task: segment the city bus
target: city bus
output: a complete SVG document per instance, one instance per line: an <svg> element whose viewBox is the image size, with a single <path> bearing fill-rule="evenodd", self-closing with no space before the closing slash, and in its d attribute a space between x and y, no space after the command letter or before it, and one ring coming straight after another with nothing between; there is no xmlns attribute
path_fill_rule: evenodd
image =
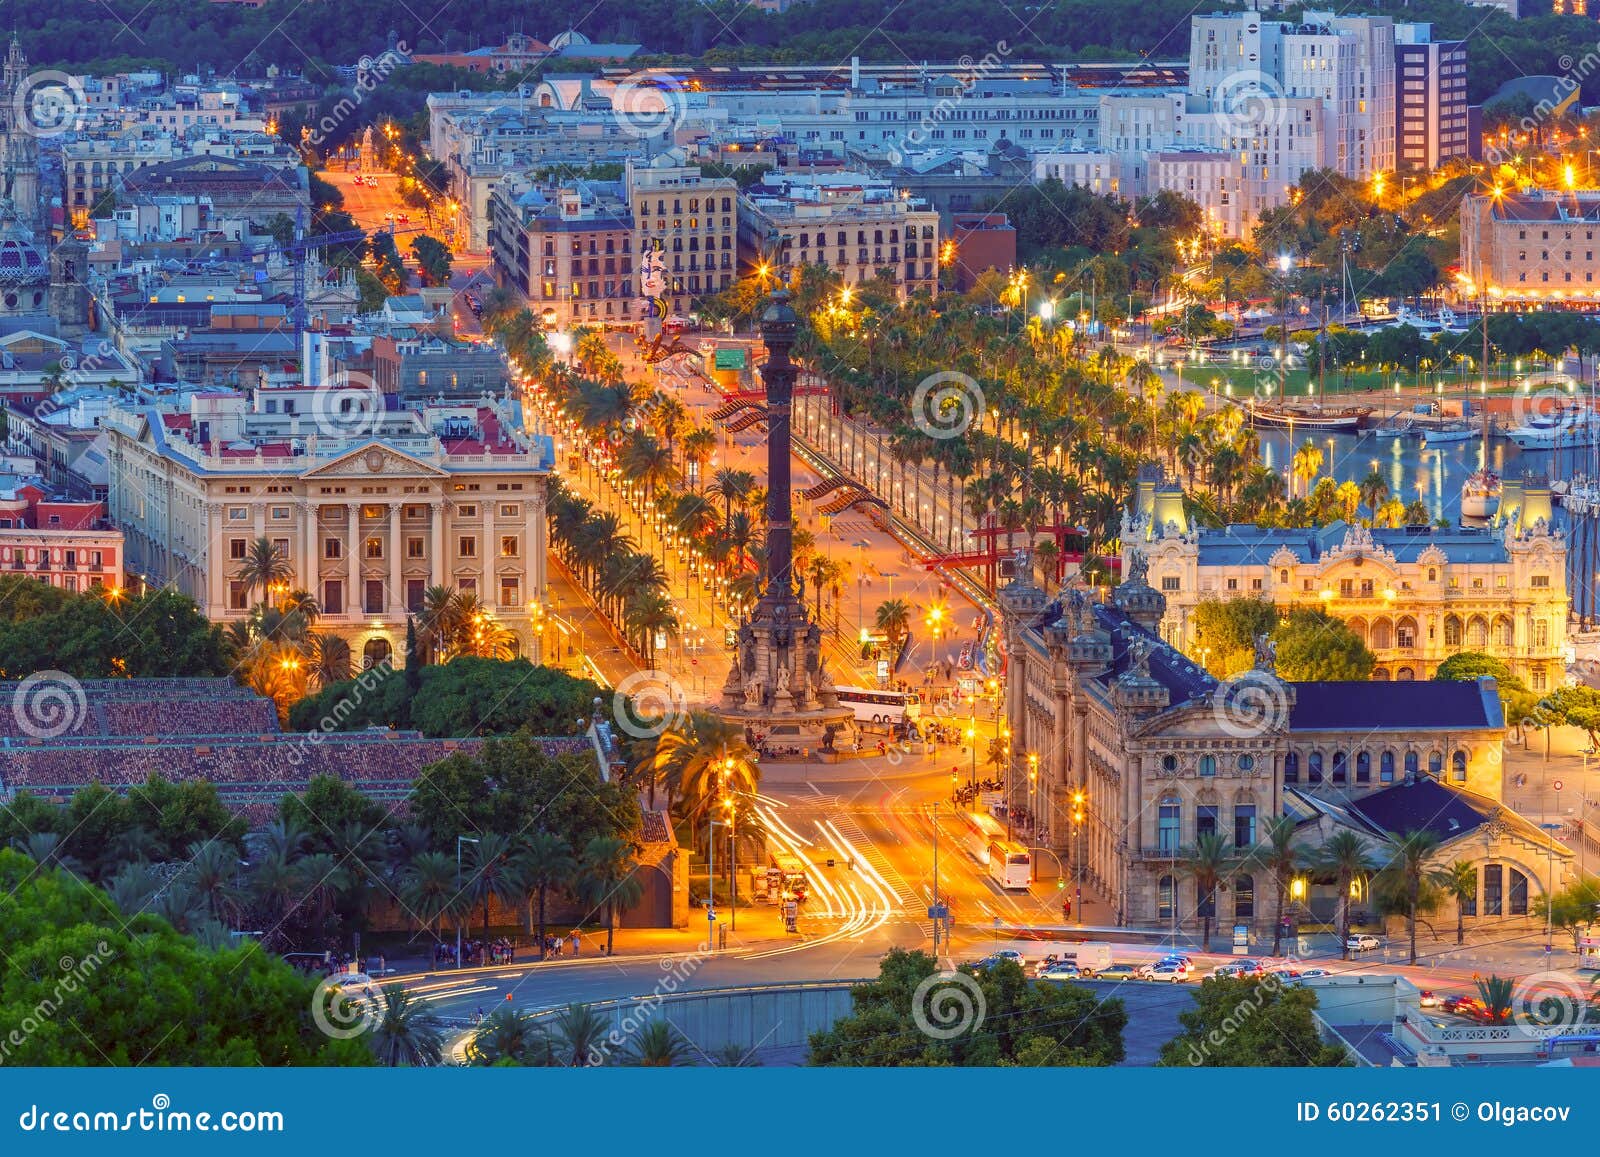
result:
<svg viewBox="0 0 1600 1157"><path fill-rule="evenodd" d="M920 702L915 692L901 692L849 686L835 687L839 704L851 708L857 723L902 725L920 717Z"/></svg>
<svg viewBox="0 0 1600 1157"><path fill-rule="evenodd" d="M990 843L988 850L988 868L990 877L1005 890L1027 890L1032 883L1031 855L1027 848L1019 844L1001 839L996 839Z"/></svg>
<svg viewBox="0 0 1600 1157"><path fill-rule="evenodd" d="M964 827L963 847L979 865L989 866L991 862L992 847L998 842L1005 843L1006 827L993 817L983 812L963 812L962 819Z"/></svg>

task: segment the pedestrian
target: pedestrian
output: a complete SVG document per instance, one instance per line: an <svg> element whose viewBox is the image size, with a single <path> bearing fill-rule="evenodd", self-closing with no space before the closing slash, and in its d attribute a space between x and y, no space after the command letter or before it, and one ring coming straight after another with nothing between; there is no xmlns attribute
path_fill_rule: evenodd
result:
<svg viewBox="0 0 1600 1157"><path fill-rule="evenodd" d="M575 928L571 934L571 940L572 954L576 957L580 955L580 936L579 931Z"/></svg>

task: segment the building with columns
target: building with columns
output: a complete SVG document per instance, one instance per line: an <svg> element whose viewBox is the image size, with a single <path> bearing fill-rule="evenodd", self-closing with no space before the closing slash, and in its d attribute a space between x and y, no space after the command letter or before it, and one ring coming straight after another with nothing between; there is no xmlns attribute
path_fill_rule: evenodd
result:
<svg viewBox="0 0 1600 1157"><path fill-rule="evenodd" d="M1265 598L1284 610L1319 607L1345 621L1374 653L1376 680L1428 680L1446 658L1463 651L1484 652L1504 660L1535 692L1560 687L1565 679L1568 606L1566 535L1554 525L1548 485L1539 480L1507 479L1502 500L1505 521L1495 528L1371 527L1341 523L1319 528L1265 528L1237 525L1211 529L1189 524L1176 488L1147 477L1140 481L1135 511L1125 518L1121 538L1125 568L1139 555L1166 604L1158 632L1166 642L1195 656L1193 619L1197 606L1210 599Z"/></svg>
<svg viewBox="0 0 1600 1157"><path fill-rule="evenodd" d="M268 538L294 568L293 586L314 593L322 611L317 625L346 637L363 666L402 653L407 616L422 607L425 589L439 584L472 594L514 635L517 652L539 661L533 605L545 595L546 482L553 463L553 443L546 435L524 431L516 402L488 397L405 409L385 408L377 390L317 388L204 389L175 400L139 400L114 408L107 420L112 519L126 534L129 573L149 584L171 584L197 600L207 617L219 623L244 620L259 597L235 577L254 540Z"/></svg>
<svg viewBox="0 0 1600 1157"><path fill-rule="evenodd" d="M1467 913L1468 924L1532 920L1535 898L1568 883L1574 854L1501 803L1502 714L1495 682L1289 683L1276 676L1269 647L1262 647L1255 669L1222 684L1157 634L1167 605L1136 559L1109 602L1098 602L1075 590L1051 601L1025 577L1001 590L1012 753L1006 793L1016 830L1061 858L1068 884L1103 898L1117 924L1154 927L1245 924L1258 937L1271 937L1277 909L1273 879L1249 854L1277 815L1294 819L1298 844L1314 850L1338 830L1354 831L1379 864L1392 856L1392 840L1423 828L1440 839L1431 867L1466 859L1479 871L1480 891ZM1225 839L1230 860L1216 895L1201 895L1185 862L1201 836ZM1310 872L1288 914L1292 922L1332 919L1338 900L1333 882ZM1369 912L1364 891L1354 912Z"/></svg>

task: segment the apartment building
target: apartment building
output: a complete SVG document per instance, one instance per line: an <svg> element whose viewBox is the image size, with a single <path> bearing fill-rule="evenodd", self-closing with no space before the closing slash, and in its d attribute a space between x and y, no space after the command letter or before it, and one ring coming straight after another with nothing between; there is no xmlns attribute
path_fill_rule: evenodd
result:
<svg viewBox="0 0 1600 1157"><path fill-rule="evenodd" d="M740 197L737 184L732 178L703 176L698 165L684 165L676 152L647 163L630 159L627 165L625 180L635 231L635 252L657 251L666 283L665 301L668 314L687 314L695 298L729 288L737 277Z"/></svg>

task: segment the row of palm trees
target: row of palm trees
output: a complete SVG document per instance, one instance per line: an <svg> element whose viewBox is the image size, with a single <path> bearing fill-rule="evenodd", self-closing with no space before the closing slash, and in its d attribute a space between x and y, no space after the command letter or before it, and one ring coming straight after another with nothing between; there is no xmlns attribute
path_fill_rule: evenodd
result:
<svg viewBox="0 0 1600 1157"><path fill-rule="evenodd" d="M1180 852L1176 862L1183 874L1194 880L1200 901L1204 949L1209 951L1216 896L1221 886L1238 872L1259 868L1271 877L1275 900L1273 956L1281 953L1284 917L1297 880L1307 873L1334 883L1338 900L1337 930L1342 950L1347 957L1353 898L1364 888L1382 913L1406 915L1410 963L1416 964L1416 924L1418 915L1435 909L1443 896L1453 897L1457 907L1457 944L1464 942L1464 912L1476 896L1477 872L1469 861L1457 861L1442 869L1431 865L1440 839L1426 828L1394 835L1385 848L1375 853L1355 832L1339 831L1318 848L1309 849L1297 844L1293 817L1280 816L1266 822L1263 840L1248 848L1237 848L1221 834L1201 833L1191 847Z"/></svg>
<svg viewBox="0 0 1600 1157"><path fill-rule="evenodd" d="M667 808L698 832L701 822L719 806L737 806L736 801L754 796L760 786L760 767L742 726L728 722L709 712L692 711L671 719L658 735L638 738L629 747L629 781L648 794L650 807L654 809L657 792L664 794Z"/></svg>

